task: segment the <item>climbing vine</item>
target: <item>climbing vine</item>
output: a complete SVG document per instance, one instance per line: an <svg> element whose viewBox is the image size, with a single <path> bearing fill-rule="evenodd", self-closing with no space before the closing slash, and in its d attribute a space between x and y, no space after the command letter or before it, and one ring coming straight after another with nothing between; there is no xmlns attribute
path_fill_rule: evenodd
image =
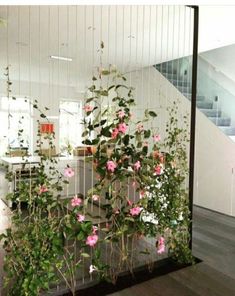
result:
<svg viewBox="0 0 235 296"><path fill-rule="evenodd" d="M15 191L8 194L7 198L15 205L11 218L11 227L1 235L5 252L5 284L9 295L39 295L42 291L51 289L63 280L74 296L80 270L86 270L87 274L114 282L121 271L125 270L134 271L136 258L146 255L146 262L168 253L168 255L179 262L189 263L193 260L189 247L189 212L185 181L188 173L186 148L187 142L187 118L184 116L184 127L179 129L177 119L177 103L169 111L169 119L164 137L151 124L158 115L152 110L145 110L142 121L135 119L132 108L135 104L134 89L126 84L126 77L111 65L105 70L101 64L92 80L92 84L88 89L84 104L83 137L84 145L92 147L92 154L86 158L94 173L94 183L85 196L76 195L69 200L61 199L63 189L76 174L70 166L65 167L63 172L58 171L58 158L41 154L41 143L46 141L50 149L54 148L54 133L43 134L38 129L36 153L40 160L38 165L31 167L26 157L21 169L30 169L31 178L30 182L20 181ZM39 113L40 118L47 119L46 112L49 108L41 108L36 99L32 103L34 109ZM90 204L101 209L103 214L96 217L88 210ZM10 183L14 175L10 171L6 175ZM8 96L10 96L9 72L7 78ZM154 240L155 246L148 244L148 240ZM100 49L102 55L103 42Z"/></svg>

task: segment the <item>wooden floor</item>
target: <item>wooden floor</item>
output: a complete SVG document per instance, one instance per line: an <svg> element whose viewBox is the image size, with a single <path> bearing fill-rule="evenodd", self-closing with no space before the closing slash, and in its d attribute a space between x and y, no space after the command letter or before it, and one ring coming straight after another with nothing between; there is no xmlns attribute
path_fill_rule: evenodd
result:
<svg viewBox="0 0 235 296"><path fill-rule="evenodd" d="M235 296L235 218L229 217L200 208L194 206L194 220L193 243L193 252L195 256L203 260L203 262L191 267L185 268L176 272L171 273L167 275L150 280L143 283L110 295L115 296L195 296Z"/></svg>
<svg viewBox="0 0 235 296"><path fill-rule="evenodd" d="M215 213L198 207L194 207L194 220L193 243L193 252L195 256L203 260L203 262L191 267L185 268L181 270L147 281L143 283L109 295L116 296L194 296L235 296L235 218L230 217ZM0 232L9 224L9 211L0 199ZM0 246L0 291L2 283L2 276L3 253Z"/></svg>

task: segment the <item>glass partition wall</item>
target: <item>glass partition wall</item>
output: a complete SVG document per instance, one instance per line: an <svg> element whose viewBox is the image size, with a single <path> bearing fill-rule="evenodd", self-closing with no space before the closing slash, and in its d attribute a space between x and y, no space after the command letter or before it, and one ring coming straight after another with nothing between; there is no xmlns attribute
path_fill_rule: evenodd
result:
<svg viewBox="0 0 235 296"><path fill-rule="evenodd" d="M196 134L196 168L197 181L195 190L195 203L202 207L228 215L234 216L234 149L235 130L234 117L234 98L235 93L232 66L234 45L217 48L200 54L198 60L198 98L202 99L197 101L198 110L196 127L198 131L202 130ZM215 186L208 186L209 179ZM210 152L207 147L213 147ZM201 130L202 125L207 128ZM217 155L221 155L217 161Z"/></svg>
<svg viewBox="0 0 235 296"><path fill-rule="evenodd" d="M185 6L0 6L1 25L0 29L1 47L1 73L1 96L7 100L9 119L17 99L23 97L32 107L31 140L33 148L20 159L15 160L9 144L1 160L8 178L7 185L8 203L13 208L12 220L13 228L3 235L3 246L6 253L6 270L5 279L11 282L4 291L19 289L32 295L46 294L48 289L55 295L70 290L74 296L76 290L95 284L100 280L106 280L115 284L118 277L126 272L133 274L137 268L146 266L150 271L169 257L182 264L192 262L190 247L190 219L188 189L191 92L192 71L190 67L193 48L194 9ZM20 140L24 134L25 129L21 128L16 135ZM19 150L23 149L19 139ZM8 121L8 129L13 128ZM17 254L12 262L13 254Z"/></svg>

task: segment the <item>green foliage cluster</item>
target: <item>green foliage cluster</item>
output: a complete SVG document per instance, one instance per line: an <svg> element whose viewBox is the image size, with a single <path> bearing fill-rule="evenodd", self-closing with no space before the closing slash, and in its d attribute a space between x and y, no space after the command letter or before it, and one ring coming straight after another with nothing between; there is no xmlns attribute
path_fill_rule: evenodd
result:
<svg viewBox="0 0 235 296"><path fill-rule="evenodd" d="M96 184L88 193L88 200L92 200L93 193L104 198L103 207L106 211L106 218L110 227L104 229L106 242L123 242L121 251L123 255L121 260L129 260L134 249L129 249L125 238L150 237L156 238L164 236L170 256L179 262L189 262L193 260L189 246L189 235L188 231L190 225L187 194L185 183L188 172L187 165L187 115L183 119L183 127L179 129L177 118L177 106L176 102L168 111L170 117L166 127L166 135L164 139L160 139L160 135L150 125L158 115L153 110L145 110L143 120L135 121L131 112L135 102L133 95L133 88L122 83L127 78L110 65L109 69L100 69L97 77L93 77L93 84L89 89L89 94L86 100L87 112L84 121L85 130L83 134L84 144L97 146L92 159L94 169L98 177ZM116 165L114 171L109 171L106 164L110 161ZM132 208L140 208L141 212L137 216L131 213ZM105 100L107 106L112 106L112 115L108 114L108 107L102 108ZM104 88L102 83L108 75L110 84ZM129 189L134 183L135 195L130 196ZM119 130L120 125L127 127L125 133ZM136 169L137 162L141 167ZM128 267L133 263L129 262Z"/></svg>

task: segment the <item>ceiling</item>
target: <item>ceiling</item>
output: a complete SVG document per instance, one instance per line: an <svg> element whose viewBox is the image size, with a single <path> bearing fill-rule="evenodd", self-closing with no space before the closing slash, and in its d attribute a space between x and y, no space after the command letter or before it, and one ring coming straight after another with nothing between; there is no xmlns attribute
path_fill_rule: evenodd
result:
<svg viewBox="0 0 235 296"><path fill-rule="evenodd" d="M7 26L0 26L0 56L1 78L3 78L3 69L7 64L11 64L11 79L16 80L55 84L76 87L78 91L82 91L87 82L100 63L100 52L98 52L100 41L104 42L104 51L102 57L102 62L104 66L110 63L115 65L124 72L142 68L146 66L155 64L161 61L177 58L178 56L187 55L192 52L192 36L193 14L192 9L180 6L71 6L0 6L0 18L7 20ZM51 54L73 58L72 62L59 61L50 59Z"/></svg>
<svg viewBox="0 0 235 296"><path fill-rule="evenodd" d="M11 79L16 81L42 83L73 87L79 92L83 91L89 80L96 70L96 66L100 65L100 52L98 52L100 41L104 41L105 48L102 57L103 67L110 63L115 65L123 71L130 71L138 69L164 61L192 54L193 9L183 6L91 6L25 6L0 6L0 18L6 20L6 26L0 26L0 79L4 79L4 66L11 64ZM235 24L235 7L215 6L201 6L200 11L199 52L230 44L235 42L235 35L230 33ZM52 60L50 55L57 55L73 58L72 62Z"/></svg>

